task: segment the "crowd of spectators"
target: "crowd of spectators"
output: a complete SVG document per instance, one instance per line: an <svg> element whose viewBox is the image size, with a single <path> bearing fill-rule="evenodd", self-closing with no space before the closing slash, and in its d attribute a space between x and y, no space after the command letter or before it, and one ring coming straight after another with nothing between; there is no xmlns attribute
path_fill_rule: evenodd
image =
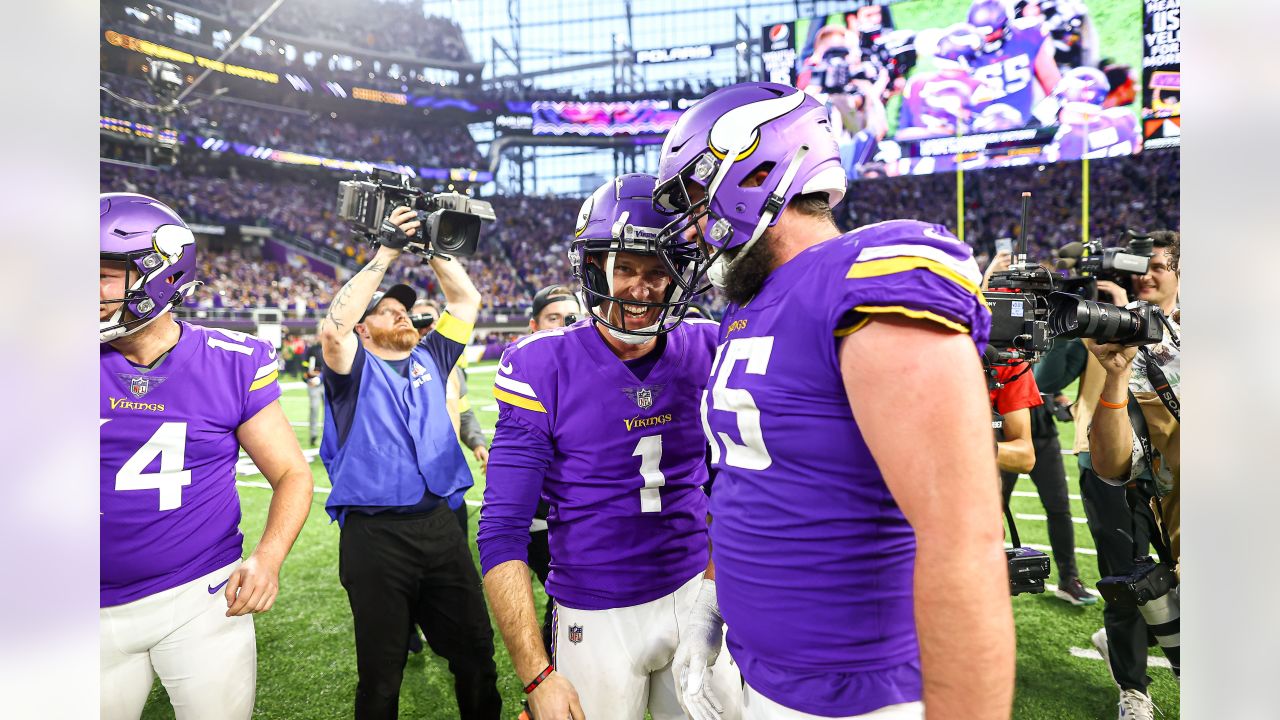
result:
<svg viewBox="0 0 1280 720"><path fill-rule="evenodd" d="M482 167L484 162L468 129L464 125L402 126L351 121L332 114L280 108L267 108L234 100L222 99L198 104L190 112L175 116L175 129L185 133L339 159L391 163L416 167ZM101 93L101 114L114 118L157 125L155 113L124 102L109 93ZM154 102L148 86L143 81L102 73L100 82L116 94L146 102Z"/></svg>
<svg viewBox="0 0 1280 720"><path fill-rule="evenodd" d="M348 269L361 267L371 255L367 241L352 236L333 215L333 188L328 180L308 183L280 178L246 177L208 177L192 166L183 171L147 171L104 164L101 178L102 190L127 190L148 193L170 204L188 221L229 226L262 226L302 248L335 250L345 258ZM580 199L520 196L491 198L499 221L484 228L479 254L463 260L485 299L484 318L489 322L502 316L518 321L526 315L534 291L550 283L572 283L567 255ZM966 175L966 237L984 265L996 238L1018 236L1021 191L1033 191L1029 255L1038 260L1051 259L1056 248L1079 239L1081 164L1062 164L976 172ZM1090 233L1109 246L1118 244L1123 229L1179 228L1179 152L1161 151L1091 162ZM339 281L300 267L255 261L245 256L205 257L202 278L210 285L199 301L210 307L271 306L293 312L301 305L308 311L323 310ZM836 208L837 222L843 230L892 218L916 218L955 229L955 177L948 175L867 180L852 184L846 200ZM439 292L426 264L410 259L394 268L394 277L435 295ZM698 303L716 312L724 305L714 294L700 298Z"/></svg>
<svg viewBox="0 0 1280 720"><path fill-rule="evenodd" d="M290 0L281 5L263 25L263 35L276 31L372 51L404 54L424 58L472 62L458 23L447 18L425 15L420 0L369 0L359 3L330 0ZM240 27L247 27L271 4L271 0L181 0L182 4L223 18ZM351 28L362 28L354 33Z"/></svg>
<svg viewBox="0 0 1280 720"><path fill-rule="evenodd" d="M1056 248L1081 239L1082 165L1078 161L1025 167L965 173L965 238L980 256L991 256L996 238L1018 238L1021 228L1021 192L1032 192L1027 254L1035 261L1051 259ZM1178 229L1180 153L1176 151L1152 151L1129 157L1090 161L1089 235L1109 246L1117 245L1124 230ZM957 228L956 179L954 172L930 175L869 180L852 184L845 201L836 208L837 223L846 229L895 218L905 217L941 224L953 230Z"/></svg>

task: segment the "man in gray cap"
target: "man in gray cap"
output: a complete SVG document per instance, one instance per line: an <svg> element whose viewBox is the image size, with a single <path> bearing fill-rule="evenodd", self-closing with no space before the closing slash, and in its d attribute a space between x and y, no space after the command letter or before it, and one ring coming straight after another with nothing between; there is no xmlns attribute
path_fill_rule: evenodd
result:
<svg viewBox="0 0 1280 720"><path fill-rule="evenodd" d="M339 574L353 612L358 674L354 714L356 718L396 718L411 623L421 626L433 651L446 659L454 676L460 718L497 719L500 713L492 631L472 555L451 509L459 506L473 481L446 410L446 378L469 340L482 298L460 263L437 255L429 261L447 301L433 333L421 340L408 315L418 293L403 283L375 293L385 274L420 225L412 210L398 207L388 219L395 231L384 233L374 258L337 293L320 328L327 416L319 453L333 484L325 509L340 525Z"/></svg>

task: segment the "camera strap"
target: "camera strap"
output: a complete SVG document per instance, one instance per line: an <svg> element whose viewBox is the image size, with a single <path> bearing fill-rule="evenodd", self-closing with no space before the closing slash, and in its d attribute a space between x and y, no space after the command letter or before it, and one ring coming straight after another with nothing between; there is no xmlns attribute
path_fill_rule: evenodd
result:
<svg viewBox="0 0 1280 720"><path fill-rule="evenodd" d="M1019 536L1016 529L1016 525L1008 503L1006 502L1003 509L1009 529L1011 542L1013 547L1018 548L1022 547Z"/></svg>
<svg viewBox="0 0 1280 720"><path fill-rule="evenodd" d="M1131 389L1129 393L1128 411L1132 432L1138 441L1147 466L1147 471L1151 478L1130 483L1126 495L1129 501L1135 527L1141 507L1151 514L1150 502L1154 500L1157 510L1160 506L1160 498L1154 477L1153 451L1147 424L1138 402ZM1159 556L1167 561L1171 557L1169 549L1171 544L1162 521L1153 517L1153 531L1150 540L1155 547ZM1134 536L1136 542L1136 526Z"/></svg>
<svg viewBox="0 0 1280 720"><path fill-rule="evenodd" d="M1139 349L1144 354L1146 374L1156 393L1174 418L1180 422L1180 403L1172 389L1171 385L1153 355L1145 345Z"/></svg>

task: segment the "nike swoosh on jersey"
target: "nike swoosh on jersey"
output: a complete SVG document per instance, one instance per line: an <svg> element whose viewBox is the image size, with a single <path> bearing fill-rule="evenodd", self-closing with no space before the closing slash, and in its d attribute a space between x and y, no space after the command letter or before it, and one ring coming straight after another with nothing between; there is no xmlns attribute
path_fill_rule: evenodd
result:
<svg viewBox="0 0 1280 720"><path fill-rule="evenodd" d="M511 364L509 363L505 365L499 363L498 370L504 373L510 374L513 368Z"/></svg>
<svg viewBox="0 0 1280 720"><path fill-rule="evenodd" d="M208 586L208 593L212 595L218 592L222 587L226 585L230 578L226 578L220 583L216 586Z"/></svg>

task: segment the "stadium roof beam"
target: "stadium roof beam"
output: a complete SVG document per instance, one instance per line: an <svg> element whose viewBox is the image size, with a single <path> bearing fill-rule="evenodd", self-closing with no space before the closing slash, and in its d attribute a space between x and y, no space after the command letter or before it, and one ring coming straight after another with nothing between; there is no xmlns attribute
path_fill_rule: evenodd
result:
<svg viewBox="0 0 1280 720"><path fill-rule="evenodd" d="M489 86L536 77L560 74L611 66L619 62L628 65L634 65L634 50L630 50L619 58L613 52L606 58L572 65L529 71L517 74L492 77L482 81L482 86ZM713 51L732 48L742 41L740 38L733 39L709 44ZM758 38L753 38L751 44L757 46L760 42Z"/></svg>

